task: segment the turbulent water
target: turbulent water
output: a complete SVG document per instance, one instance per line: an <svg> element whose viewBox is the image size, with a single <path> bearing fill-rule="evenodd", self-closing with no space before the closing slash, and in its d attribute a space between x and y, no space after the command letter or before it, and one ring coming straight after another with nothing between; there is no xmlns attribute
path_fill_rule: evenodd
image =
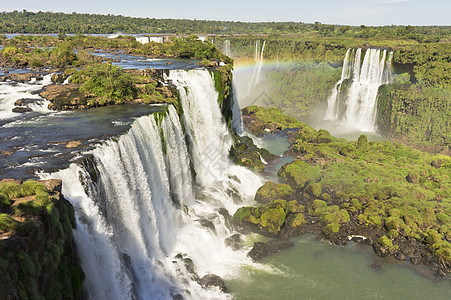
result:
<svg viewBox="0 0 451 300"><path fill-rule="evenodd" d="M51 74L44 76L42 80L37 81L34 77L30 83L24 83L2 82L0 84L0 120L11 119L21 115L18 113L11 112L15 107L15 101L21 99L32 99L29 104L26 105L34 111L41 112L50 112L47 108L49 102L35 93L39 91L45 86L51 84Z"/></svg>
<svg viewBox="0 0 451 300"><path fill-rule="evenodd" d="M377 93L380 86L389 83L391 79L391 68L392 52L387 55L387 50L377 49L368 49L365 54L362 63L362 48L356 49L348 49L343 64L341 79L336 83L328 100L328 106L325 116L325 120L338 121L345 126L363 131L374 132L376 129Z"/></svg>
<svg viewBox="0 0 451 300"><path fill-rule="evenodd" d="M204 289L194 280L187 262L192 261L199 277L212 272L227 279L234 276L240 266L253 264L243 251L234 251L224 243L224 239L234 233L225 224L224 214L233 212L245 201L249 202L261 182L260 178L243 168L231 164L228 158L228 150L232 142L229 132L222 118L213 81L209 72L205 70L171 71L167 79L177 86L182 100L183 116L182 121L172 105L164 117L159 114L137 118L127 133L92 150L92 159L82 164L72 164L69 168L43 177L59 178L63 180L63 194L76 208L77 228L74 233L86 278L85 283L85 292L90 299L171 299L181 294L185 299L220 299L229 297L216 288Z"/></svg>

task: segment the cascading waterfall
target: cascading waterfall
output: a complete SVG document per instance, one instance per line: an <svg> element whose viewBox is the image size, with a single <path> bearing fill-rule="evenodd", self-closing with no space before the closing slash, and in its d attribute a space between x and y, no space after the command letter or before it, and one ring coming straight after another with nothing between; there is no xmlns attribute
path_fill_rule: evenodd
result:
<svg viewBox="0 0 451 300"><path fill-rule="evenodd" d="M341 78L334 86L332 90L331 94L328 99L328 105L325 116L325 120L336 120L338 117L338 96L340 89L341 85L343 81L350 78L351 74L351 69L349 68L350 52L355 50L348 49L343 63ZM361 48L358 49L360 55Z"/></svg>
<svg viewBox="0 0 451 300"><path fill-rule="evenodd" d="M63 193L76 209L77 227L74 234L86 279L84 289L89 299L172 299L178 295L188 299L222 299L230 297L216 289L204 289L194 280L187 264L191 259L199 276L213 273L226 278L233 275L241 265L253 264L243 251L234 251L225 245L224 239L234 233L225 224L225 217L219 211L225 208L231 214L240 206L251 201L253 195L261 183L261 179L248 170L230 163L228 159L228 151L232 142L229 132L222 119L212 78L208 70L193 70L189 71L173 70L167 78L177 86L182 101L183 117L182 123L174 107L170 106L165 116L159 114L137 118L127 133L116 140L110 140L92 151L92 159L82 164L73 164L67 169L42 176L48 178L60 178L63 182Z"/></svg>
<svg viewBox="0 0 451 300"><path fill-rule="evenodd" d="M260 81L262 67L263 65L263 56L264 50L266 43L266 39L263 43L260 50L260 40L256 40L255 43L254 55L254 59L256 66L253 72L251 77L249 87L248 94L249 96L253 88L255 88Z"/></svg>
<svg viewBox="0 0 451 300"><path fill-rule="evenodd" d="M229 57L231 57L231 51L230 40L225 40L224 45L225 52L224 54Z"/></svg>
<svg viewBox="0 0 451 300"><path fill-rule="evenodd" d="M260 55L259 56L257 51L255 57L257 65L258 63L258 68L256 76L255 84L256 82L256 84L260 82L261 68L262 70L263 62L263 55L266 42L266 39L263 43L260 53Z"/></svg>
<svg viewBox="0 0 451 300"><path fill-rule="evenodd" d="M232 128L236 133L240 135L243 134L243 124L241 112L241 108L239 104L238 96L238 92L235 86L233 84L232 89L233 100L232 113L232 120L231 124Z"/></svg>
<svg viewBox="0 0 451 300"><path fill-rule="evenodd" d="M354 128L363 131L375 132L376 128L376 120L377 94L380 86L391 82L391 69L392 51L387 58L387 50L375 49L368 49L365 54L363 61L361 61L362 49L348 49L343 64L341 79L336 83L328 100L328 105L325 117L326 120L337 121L350 128ZM348 86L347 90L343 91L344 82Z"/></svg>

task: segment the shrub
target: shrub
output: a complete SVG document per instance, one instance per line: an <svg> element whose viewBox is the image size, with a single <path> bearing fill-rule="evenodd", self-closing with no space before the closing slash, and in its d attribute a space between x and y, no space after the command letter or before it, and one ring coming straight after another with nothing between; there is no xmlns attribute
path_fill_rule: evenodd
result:
<svg viewBox="0 0 451 300"><path fill-rule="evenodd" d="M0 231L9 231L14 230L17 222L10 216L7 214L0 214Z"/></svg>
<svg viewBox="0 0 451 300"><path fill-rule="evenodd" d="M133 99L137 96L137 90L134 85L133 79L130 74L123 72L122 68L107 63L102 64L90 65L86 70L80 71L72 75L72 82L82 84L80 91L88 96L92 95L98 99L97 103L101 104L112 101L116 103L124 103L125 101L129 101Z"/></svg>

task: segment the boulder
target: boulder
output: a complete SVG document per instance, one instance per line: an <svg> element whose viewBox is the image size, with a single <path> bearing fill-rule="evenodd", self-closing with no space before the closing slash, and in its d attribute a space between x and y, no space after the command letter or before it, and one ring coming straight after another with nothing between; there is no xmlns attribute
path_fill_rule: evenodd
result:
<svg viewBox="0 0 451 300"><path fill-rule="evenodd" d="M76 84L71 84L65 85L53 84L45 87L39 94L42 97L50 101L49 109L59 110L72 109L81 109L87 107L87 99L79 90L80 85Z"/></svg>
<svg viewBox="0 0 451 300"><path fill-rule="evenodd" d="M394 256L397 260L404 261L408 258L407 257L404 253L400 252L396 252Z"/></svg>
<svg viewBox="0 0 451 300"><path fill-rule="evenodd" d="M242 241L241 234L237 233L226 238L224 242L225 242L226 246L230 247L233 251L236 251L240 249Z"/></svg>
<svg viewBox="0 0 451 300"><path fill-rule="evenodd" d="M376 262L372 264L371 267L376 270L378 271L382 271L380 270L382 269L380 263Z"/></svg>
<svg viewBox="0 0 451 300"><path fill-rule="evenodd" d="M83 143L80 141L71 141L66 144L66 148L75 148L81 145Z"/></svg>
<svg viewBox="0 0 451 300"><path fill-rule="evenodd" d="M278 184L268 181L262 186L257 190L255 197L255 201L259 203L265 204L269 203L274 200L279 199L283 199L287 200L289 196L293 193L293 189L289 185L285 184Z"/></svg>
<svg viewBox="0 0 451 300"><path fill-rule="evenodd" d="M318 129L317 142L318 143L330 143L332 140L332 138L330 134L327 130L321 129L319 131Z"/></svg>
<svg viewBox="0 0 451 300"><path fill-rule="evenodd" d="M68 94L74 91L79 89L80 85L74 84L70 84L68 85L63 85L65 86L57 85L50 85L45 87L44 90L39 93L40 96L50 101L53 101L59 97L64 96L68 96Z"/></svg>
<svg viewBox="0 0 451 300"><path fill-rule="evenodd" d="M70 76L64 73L56 73L51 76L51 81L55 84L60 84L64 83L64 81Z"/></svg>
<svg viewBox="0 0 451 300"><path fill-rule="evenodd" d="M32 108L19 106L14 108L13 107L12 112L17 113L21 113L30 112L33 110L31 109Z"/></svg>
<svg viewBox="0 0 451 300"><path fill-rule="evenodd" d="M207 274L200 279L199 282L203 287L218 287L220 291L225 293L227 292L227 288L223 279L217 275L213 274Z"/></svg>
<svg viewBox="0 0 451 300"><path fill-rule="evenodd" d="M293 242L289 240L272 240L266 243L262 242L256 242L251 250L248 254L249 257L256 261L268 256L279 252L286 249L290 248L294 246Z"/></svg>
<svg viewBox="0 0 451 300"><path fill-rule="evenodd" d="M406 180L410 183L419 183L419 178L418 174L412 173L410 171L406 177Z"/></svg>
<svg viewBox="0 0 451 300"><path fill-rule="evenodd" d="M16 106L25 106L31 104L42 103L42 101L41 99L23 98L22 99L16 100L14 104Z"/></svg>
<svg viewBox="0 0 451 300"><path fill-rule="evenodd" d="M0 158L7 157L12 155L15 154L16 150L7 150L5 151L0 151Z"/></svg>
<svg viewBox="0 0 451 300"><path fill-rule="evenodd" d="M40 74L30 73L14 73L3 76L1 81L12 80L10 81L21 82L27 82L36 77L37 81L39 77L42 81L42 76L38 75Z"/></svg>

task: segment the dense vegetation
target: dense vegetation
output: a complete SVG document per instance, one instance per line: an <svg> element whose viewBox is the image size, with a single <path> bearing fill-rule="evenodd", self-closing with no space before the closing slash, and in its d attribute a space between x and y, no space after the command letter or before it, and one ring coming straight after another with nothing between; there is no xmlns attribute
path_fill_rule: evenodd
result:
<svg viewBox="0 0 451 300"><path fill-rule="evenodd" d="M383 255L414 256L409 245L414 242L433 254L444 266L451 267L451 159L447 156L424 153L404 145L387 141L381 142L368 142L366 136L361 136L356 142L333 138L326 130L316 130L305 124L291 123L299 129L290 135L292 146L292 154L298 157L295 161L282 167L278 173L280 181L285 184L266 184L260 188L255 198L264 205L257 208L246 207L239 209L234 218L240 223L247 222L255 225L261 232L280 237L299 234L313 223L320 228L323 235L332 240L346 239L348 235L363 235L371 238ZM253 107L252 111L258 111L254 116L276 113L260 107ZM279 110L279 119L285 118ZM268 129L271 124L264 124Z"/></svg>
<svg viewBox="0 0 451 300"><path fill-rule="evenodd" d="M260 35L291 34L303 36L321 36L325 37L336 36L343 38L398 38L411 39L423 42L429 41L450 40L450 27L440 26L384 26L380 27L364 26L328 25L317 22L313 24L307 24L300 22L268 22L256 23L225 21L208 21L202 20L137 18L109 15L81 14L75 12L71 14L44 12L31 12L25 10L21 11L5 12L0 13L0 33L92 33L96 34L103 33L141 33L208 34L256 34Z"/></svg>
<svg viewBox="0 0 451 300"><path fill-rule="evenodd" d="M331 37L319 37L315 36L307 37L300 37L293 35L288 36L263 36L212 37L211 39L214 44L225 52L225 41L229 39L232 58L248 58L253 57L255 50L255 45L257 40L265 41L264 56L265 60L280 61L296 61L340 63L343 61L346 52L348 48L359 47L397 47L418 44L414 40L398 38L342 38L337 36Z"/></svg>
<svg viewBox="0 0 451 300"><path fill-rule="evenodd" d="M451 142L451 88L443 89L431 87L423 87L411 84L390 84L380 89L378 100L378 109L379 113L378 122L380 131L389 137L413 144L421 144L425 146L437 146L434 151L444 151L449 153Z"/></svg>
<svg viewBox="0 0 451 300"><path fill-rule="evenodd" d="M0 234L9 237L0 241L0 294L8 299L73 299L81 296L81 283L83 279L83 275L75 257L72 238L72 230L75 226L74 213L72 206L65 200L60 197L60 188L50 190L42 182L30 181L22 183L11 181L2 181L0 185Z"/></svg>
<svg viewBox="0 0 451 300"><path fill-rule="evenodd" d="M52 67L64 67L68 65L78 65L85 62L78 60L73 50L66 45L62 45L55 48L48 48L44 49L40 48L33 48L27 47L21 48L13 46L6 46L4 49L0 50L0 59L2 66L21 67L41 67L45 66ZM82 58L84 56L81 55L78 57Z"/></svg>
<svg viewBox="0 0 451 300"><path fill-rule="evenodd" d="M415 81L422 86L433 86L439 88L451 88L451 44L447 43L434 43L430 44L420 44L398 49L394 52L393 62L400 64L413 65L413 73L415 77Z"/></svg>
<svg viewBox="0 0 451 300"><path fill-rule="evenodd" d="M381 132L388 136L402 140L406 140L412 144L435 145L439 147L434 151L442 151L450 153L451 138L450 134L451 128L451 44L443 44L432 43L428 44L422 44L396 49L394 53L395 68L407 69L407 72L398 75L393 83L382 87L379 92L378 103L378 122Z"/></svg>
<svg viewBox="0 0 451 300"><path fill-rule="evenodd" d="M136 41L134 37L119 36L111 39L109 38L79 35L67 37L63 35L58 37L44 36L25 36L21 35L13 38L0 40L5 48L0 51L3 60L12 60L26 66L52 66L57 67L71 64L77 66L89 62L89 54L82 50L92 50L96 49L113 50L117 51L121 50L131 54L153 57L184 58L201 59L212 60L210 59L220 60L228 63L232 63L231 59L220 52L214 45L207 41L203 42L196 36L190 36L177 38L173 37L170 41L163 43L159 43L151 42L146 44L142 44ZM76 56L73 50L75 49L79 50Z"/></svg>
<svg viewBox="0 0 451 300"><path fill-rule="evenodd" d="M315 118L315 112L325 104L332 88L336 82L340 79L341 72L341 68L335 68L326 63L312 63L299 63L285 64L279 67L273 68L265 68L265 77L262 84L268 97L266 105L280 108L283 112L296 118L305 121Z"/></svg>
<svg viewBox="0 0 451 300"><path fill-rule="evenodd" d="M79 71L74 73L71 78L71 82L82 84L79 90L87 96L91 96L94 98L90 101L95 101L102 105L109 101L119 104L132 100L136 97L138 92L134 84L134 79L130 74L123 72L122 68L106 63L102 64L88 66L86 70Z"/></svg>

